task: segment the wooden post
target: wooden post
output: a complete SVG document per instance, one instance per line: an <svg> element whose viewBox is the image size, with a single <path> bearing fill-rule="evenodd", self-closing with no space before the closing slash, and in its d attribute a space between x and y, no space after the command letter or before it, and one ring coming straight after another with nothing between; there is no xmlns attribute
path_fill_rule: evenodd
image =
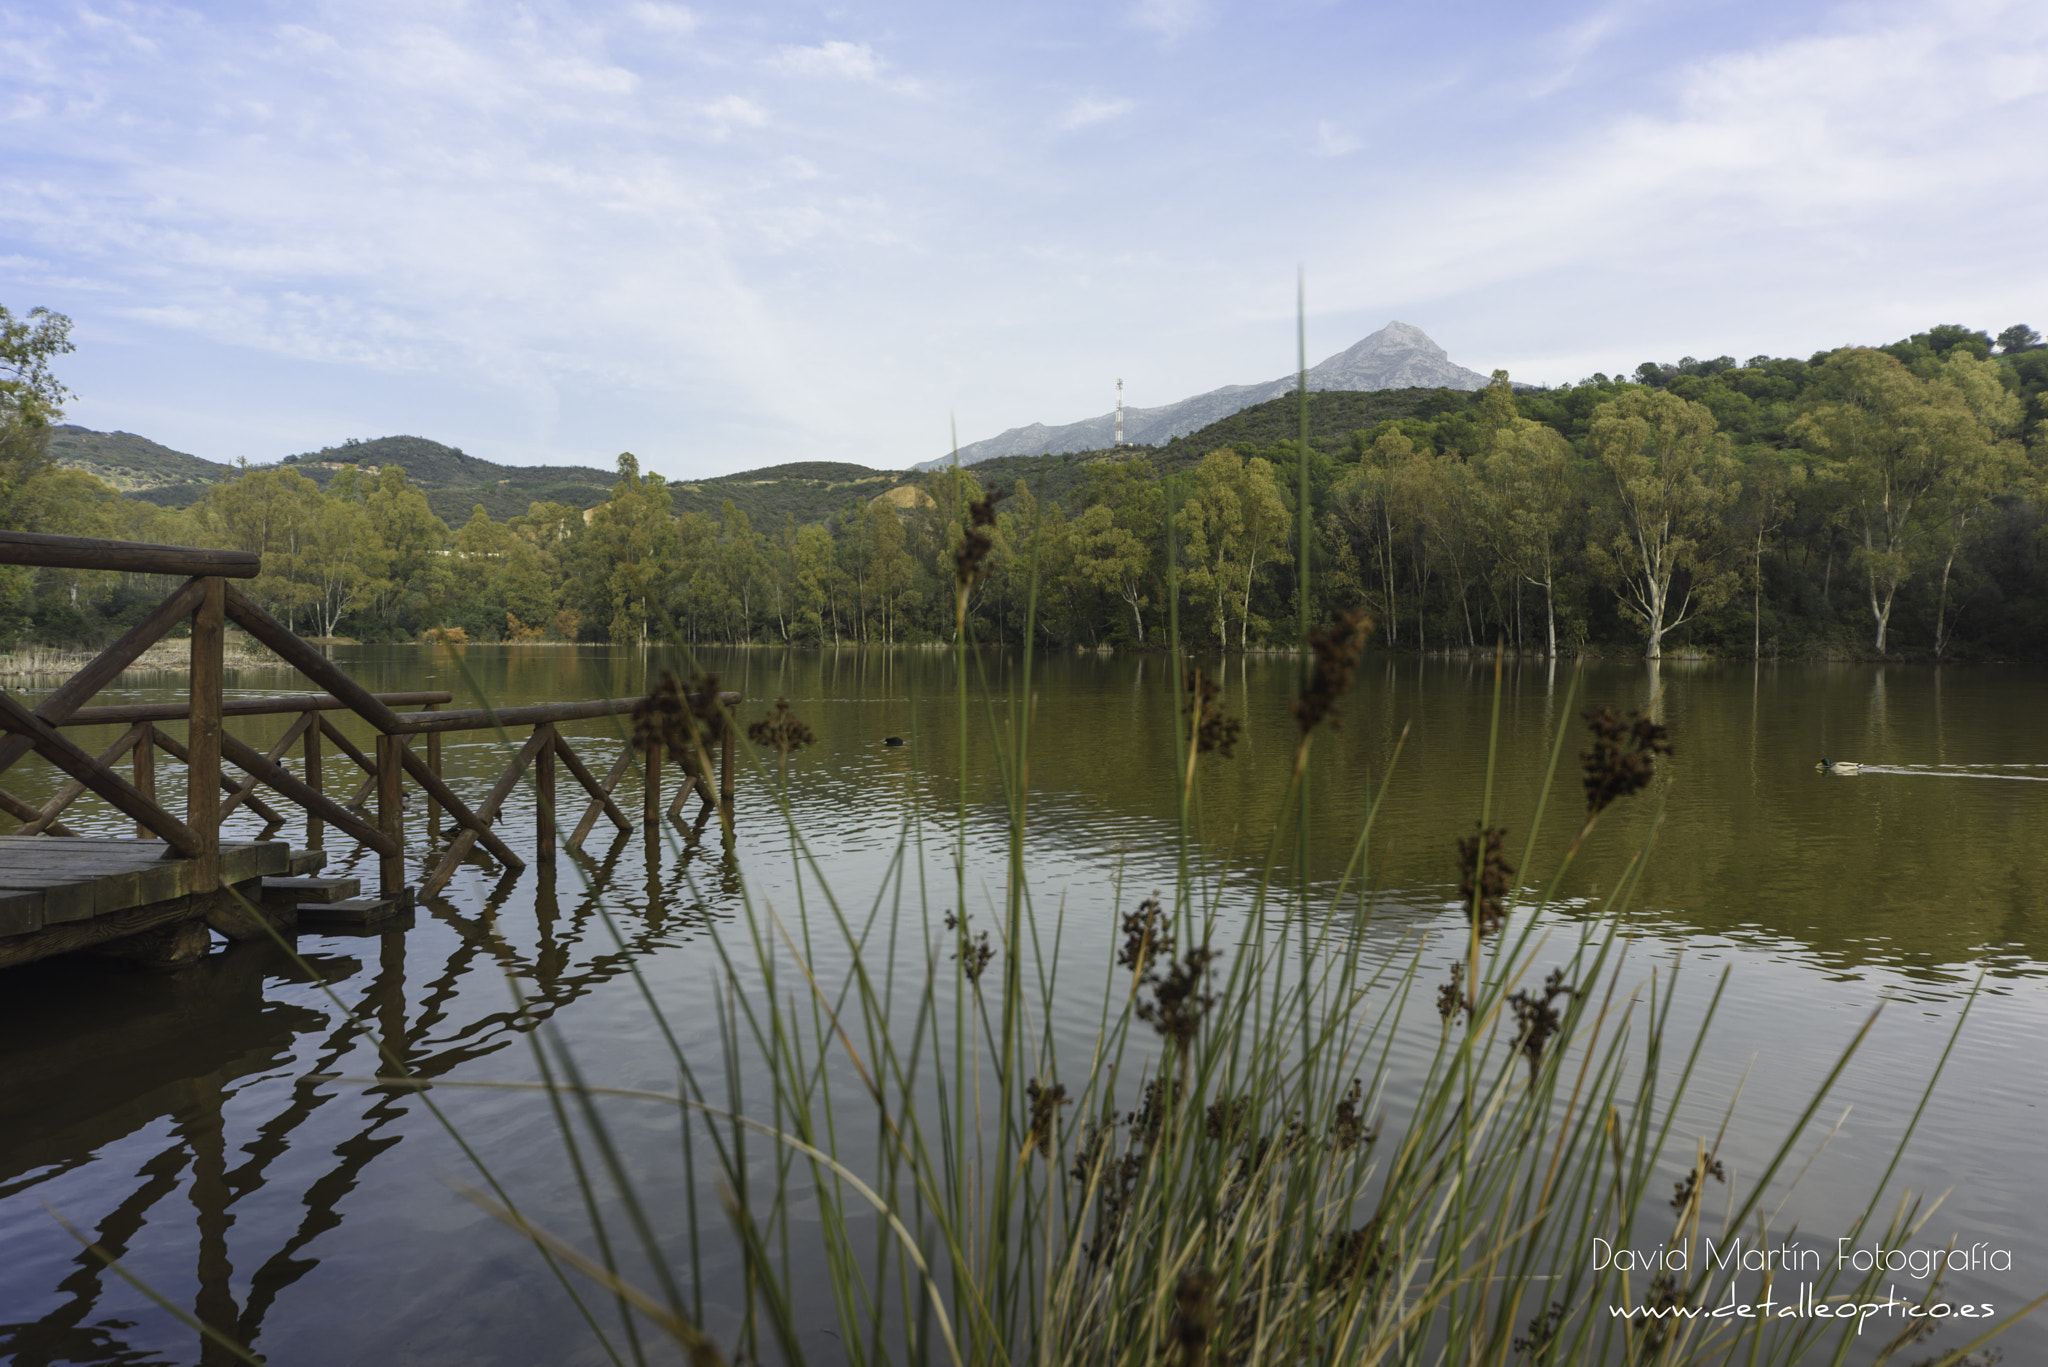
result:
<svg viewBox="0 0 2048 1367"><path fill-rule="evenodd" d="M646 838L651 841L655 838L660 812L661 776L664 758L662 743L657 738L648 745L645 760L645 777L643 801L643 823Z"/></svg>
<svg viewBox="0 0 2048 1367"><path fill-rule="evenodd" d="M547 740L537 753L535 771L537 806L536 852L541 863L552 863L556 857L556 752L557 738L553 724L544 724L536 729L536 734L545 733Z"/></svg>
<svg viewBox="0 0 2048 1367"><path fill-rule="evenodd" d="M437 797L429 790L426 809L429 846L441 837L441 805ZM442 778L442 734L438 732L429 733L427 748L427 766L436 778ZM426 705L426 711L439 711L439 703Z"/></svg>
<svg viewBox="0 0 2048 1367"><path fill-rule="evenodd" d="M190 699L187 824L198 840L198 851L193 857L189 890L195 894L215 892L219 885L221 766L225 579L210 577L203 580L203 595L192 616L189 695Z"/></svg>
<svg viewBox="0 0 2048 1367"><path fill-rule="evenodd" d="M133 754L133 774L135 787L153 803L156 799L154 758L155 754L154 728L150 727L138 742ZM145 825L138 823L136 829L136 839L155 839L154 833Z"/></svg>
<svg viewBox="0 0 2048 1367"><path fill-rule="evenodd" d="M398 897L404 890L404 867L401 801L404 769L401 752L405 737L380 733L376 738L378 824L380 831L395 842L393 848L379 857L380 882L379 893L381 897Z"/></svg>
<svg viewBox="0 0 2048 1367"><path fill-rule="evenodd" d="M304 781L311 790L324 795L323 750L323 729L317 722L305 731L303 757ZM325 823L320 816L308 809L307 818L307 849L319 849L324 847Z"/></svg>

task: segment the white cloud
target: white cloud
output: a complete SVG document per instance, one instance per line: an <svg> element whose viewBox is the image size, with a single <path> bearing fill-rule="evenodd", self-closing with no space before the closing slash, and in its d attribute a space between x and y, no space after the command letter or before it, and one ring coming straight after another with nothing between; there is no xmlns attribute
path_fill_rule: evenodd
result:
<svg viewBox="0 0 2048 1367"><path fill-rule="evenodd" d="M1138 27L1151 30L1170 42L1208 25L1213 19L1209 0L1138 0L1129 15L1130 22Z"/></svg>
<svg viewBox="0 0 2048 1367"><path fill-rule="evenodd" d="M759 104L745 96L731 95L715 101L703 108L702 114L710 126L713 137L719 139L727 138L734 128L760 128L766 126L768 119L767 111Z"/></svg>
<svg viewBox="0 0 2048 1367"><path fill-rule="evenodd" d="M679 35L694 32L702 22L699 16L685 6L641 0L626 11L630 18L647 29Z"/></svg>
<svg viewBox="0 0 2048 1367"><path fill-rule="evenodd" d="M1071 132L1087 126L1120 117L1135 107L1132 100L1125 98L1106 99L1086 96L1076 99L1057 120L1059 130Z"/></svg>
<svg viewBox="0 0 2048 1367"><path fill-rule="evenodd" d="M888 64L866 43L832 40L813 46L783 46L770 61L775 69L796 76L843 80L873 85L905 93L919 93L919 83L910 79L888 75Z"/></svg>
<svg viewBox="0 0 2048 1367"><path fill-rule="evenodd" d="M1314 150L1317 156L1328 158L1341 157L1361 146L1358 139L1342 131L1328 120L1318 122L1316 144Z"/></svg>

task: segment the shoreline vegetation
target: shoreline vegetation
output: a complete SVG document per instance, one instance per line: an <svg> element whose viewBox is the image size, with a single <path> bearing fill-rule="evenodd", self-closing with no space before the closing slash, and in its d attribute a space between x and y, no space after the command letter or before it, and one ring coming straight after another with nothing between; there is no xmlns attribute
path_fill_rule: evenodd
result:
<svg viewBox="0 0 2048 1367"><path fill-rule="evenodd" d="M1991 334L1949 324L1882 346L1847 346L1805 358L1686 359L1545 389L1518 386L1502 371L1485 390L1330 391L1269 401L1164 446L1050 455L898 475L892 488L820 463L770 467L746 498L704 510L696 486L667 480L624 453L608 497L591 505L534 501L522 515L444 521L400 464L251 467L180 510L127 498L89 473L50 465L46 435L63 393L46 372L64 332L50 314L10 343L44 369L1 416L0 523L42 531L241 548L265 557L253 594L305 635L399 642L438 632L478 641L554 640L622 644L946 645L957 637L951 560L973 507L992 497L987 562L964 607L979 641L1040 649L1167 649L1172 615L1189 650L1288 649L1287 621L1302 601L1319 614L1362 603L1376 615L1379 647L1396 652L1484 651L1500 640L1518 655L2048 661L2048 348L2024 325ZM0 641L88 645L114 637L159 587L49 570L0 574ZM1168 589L1169 542L1179 544L1180 570Z"/></svg>

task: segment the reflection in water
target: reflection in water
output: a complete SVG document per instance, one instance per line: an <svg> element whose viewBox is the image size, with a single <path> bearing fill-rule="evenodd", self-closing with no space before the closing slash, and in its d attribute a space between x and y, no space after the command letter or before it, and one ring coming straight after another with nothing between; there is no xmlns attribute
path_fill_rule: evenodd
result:
<svg viewBox="0 0 2048 1367"><path fill-rule="evenodd" d="M685 1043L716 1059L716 1023L689 1020L717 963L704 933L738 916L742 861L754 896L787 914L797 901L784 832L752 775L741 774L738 855L724 853L702 814L651 849L636 833L512 877L479 851L407 930L367 938L302 935L301 948L343 1011L273 947L225 946L186 973L159 977L92 960L0 976L0 1355L22 1363L210 1362L197 1340L67 1240L40 1208L45 1201L204 1322L292 1362L571 1360L588 1336L529 1253L446 1190L471 1176L412 1094L353 1082L386 1070L379 1044L421 1079L527 1077L526 1039L550 1022L607 1076L628 1085L675 1085L640 994L656 994ZM1883 1027L1886 1075L1858 1097L1859 1117L1888 1115L1897 1076L1922 1077L1978 964L1991 964L1997 992L1953 1064L1957 1099L1930 1112L1922 1134L1969 1183L1950 1206L2048 1262L2048 1230L2030 1229L2012 1178L2040 1167L2028 1103L2004 1095L2045 1012L2037 991L2048 946L2032 846L2044 795L2026 783L1950 783L1941 779L2048 777L2048 737L2034 729L2036 676L2020 671L1669 662L1572 668L1534 660L1505 666L1494 808L1520 841L1556 734L1591 703L1656 708L1681 748L1653 801L1612 814L1563 893L1581 899L1608 887L1662 812L1659 849L1641 886L1642 958L1733 963L1732 1009L1701 1066L1732 1092L1753 1060L1745 1120L1763 1134L1800 1090L1806 1041L1834 1040L1882 994L1914 1000ZM966 807L974 895L1001 879L1004 811L997 780L1013 660L991 656L989 707L977 706L962 754L947 660L928 652L708 652L705 662L758 707L785 695L822 740L790 766L797 832L850 903L952 886L953 814ZM1061 916L1070 972L1093 983L1107 950L1116 891L1170 883L1177 806L1169 759L1177 682L1159 660L1052 657L1034 666L1039 738L1030 765L1033 897ZM1361 666L1339 730L1319 739L1311 811L1328 881L1343 871L1365 796L1389 784L1369 854L1386 940L1443 928L1458 836L1471 830L1488 764L1493 661L1381 659ZM1262 856L1293 753L1292 659L1239 656L1218 672L1246 726L1236 759L1203 775L1196 809L1203 860L1229 886ZM498 704L637 692L650 662L638 653L512 647L453 655L367 647L345 661L371 687L473 689ZM433 1094L542 1207L563 1187L547 1118L520 1101L442 1087ZM1549 868L1578 823L1570 739L1533 862ZM446 747L458 791L481 792L507 759L496 738L462 737ZM631 1157L656 1173L675 1164L674 1131L631 1133ZM573 737L602 772L619 738L597 722ZM507 839L530 843L534 810L524 789L504 812ZM1863 780L1836 783L1812 772L1822 753L1862 760ZM436 851L416 803L408 813L415 873ZM911 822L926 824L935 869L897 844ZM330 841L331 873L372 867L359 850ZM255 671L233 681L246 693L279 692L282 680ZM145 702L183 686L170 679L106 699ZM236 732L254 743L281 735L254 721Z"/></svg>
<svg viewBox="0 0 2048 1367"><path fill-rule="evenodd" d="M255 1343L281 1293L321 1265L311 1246L343 1221L342 1204L368 1181L372 1163L402 1141L408 1094L341 1081L390 1068L430 1081L503 1049L702 923L687 873L704 851L703 824L683 825L676 858L649 843L638 915L623 915L611 894L633 840L622 833L600 856L577 855L579 892L563 906L552 870L527 879L535 938L522 946L498 931L499 915L522 881L501 877L473 915L437 898L422 910L455 936L438 955L404 924L357 940L375 959L306 948L303 962L330 988L359 987L345 1013L306 989L278 1001L282 986L312 987L299 963L272 943L229 944L184 972L154 975L91 959L59 960L34 975L11 973L0 1011L0 1191L15 1221L25 1220L34 1195L118 1148L141 1151L126 1180L100 1171L94 1185L128 1188L111 1210L80 1230L113 1257L127 1260L141 1245L183 1245L192 1315L241 1343ZM47 1294L33 1295L14 1268L0 1284L13 1308L55 1302L37 1318L0 1323L0 1357L16 1363L232 1362L234 1357L206 1339L172 1352L126 1340L127 1319L97 1318L114 1272L81 1248ZM458 1012L456 1001L478 969L519 980L523 1002L500 1010ZM363 1103L339 1137L313 1121L354 1096ZM725 858L713 884L730 896L737 870ZM325 1129L310 1149L293 1143L308 1128ZM287 1200L301 1208L294 1221L277 1218ZM181 1280L154 1274L159 1288Z"/></svg>

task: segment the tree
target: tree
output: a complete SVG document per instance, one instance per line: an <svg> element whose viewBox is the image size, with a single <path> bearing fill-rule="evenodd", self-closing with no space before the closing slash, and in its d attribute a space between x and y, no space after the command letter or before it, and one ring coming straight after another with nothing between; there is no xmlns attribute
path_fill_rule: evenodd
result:
<svg viewBox="0 0 2048 1367"><path fill-rule="evenodd" d="M1246 648L1254 626L1265 627L1250 606L1259 565L1293 562L1286 544L1292 519L1278 492L1270 462L1258 456L1246 461L1225 448L1205 455L1177 517L1186 563L1183 581L1192 599L1207 603L1219 646L1229 647L1229 617L1234 607L1240 620L1239 647Z"/></svg>
<svg viewBox="0 0 2048 1367"><path fill-rule="evenodd" d="M2033 349L2041 344L2041 334L2032 327L2022 324L2016 324L2002 331L1995 340L2001 353L2010 354Z"/></svg>
<svg viewBox="0 0 2048 1367"><path fill-rule="evenodd" d="M1498 557L1523 582L1542 589L1545 596L1546 658L1555 658L1557 651L1555 591L1576 503L1570 475L1571 448L1554 429L1519 417L1497 431L1480 465L1479 512Z"/></svg>
<svg viewBox="0 0 2048 1367"><path fill-rule="evenodd" d="M1587 551L1595 570L1615 588L1624 612L1642 626L1647 659L1661 659L1663 637L1698 613L1721 605L1733 590L1736 577L1721 564L1727 545L1722 517L1741 490L1736 465L1709 409L1669 393L1633 390L1598 406L1588 430L1591 451L1611 480L1610 530L1605 540L1593 540ZM1676 607L1670 601L1675 586L1682 586Z"/></svg>
<svg viewBox="0 0 2048 1367"><path fill-rule="evenodd" d="M53 377L51 360L74 349L69 339L71 319L38 306L19 319L0 305L0 528L17 529L25 525L27 485L50 466L46 430L62 417L67 390Z"/></svg>
<svg viewBox="0 0 2048 1367"><path fill-rule="evenodd" d="M1831 355L1817 370L1804 413L1793 427L1796 440L1837 466L1861 541L1856 558L1863 571L1876 652L1886 654L1892 609L1900 586L1925 562L1934 530L1950 519L1955 508L1944 505L1942 493L1953 480L1968 488L1991 455L1985 448L1996 444L1995 415L2006 411L1982 385L1967 348L1924 379L1888 353L1849 347ZM1943 563L1953 565L1953 540Z"/></svg>
<svg viewBox="0 0 2048 1367"><path fill-rule="evenodd" d="M384 588L377 596L376 611L388 623L403 630L409 628L419 613L445 596L451 586L445 550L451 538L448 526L429 509L424 493L408 480L405 470L396 464L383 466L362 504L389 559Z"/></svg>
<svg viewBox="0 0 2048 1367"><path fill-rule="evenodd" d="M623 452L618 459L619 478L609 501L592 510L586 531L573 542L571 582L580 584L580 594L606 622L610 641L646 645L665 618L667 597L680 570L677 533L667 483L658 473L642 476L636 456Z"/></svg>
<svg viewBox="0 0 2048 1367"><path fill-rule="evenodd" d="M1089 484L1083 495L1086 510L1072 525L1076 569L1100 590L1120 600L1132 612L1133 642L1142 645L1147 637L1142 611L1149 606L1156 578L1156 554L1164 509L1164 493L1149 462L1141 459L1100 464L1091 470Z"/></svg>

